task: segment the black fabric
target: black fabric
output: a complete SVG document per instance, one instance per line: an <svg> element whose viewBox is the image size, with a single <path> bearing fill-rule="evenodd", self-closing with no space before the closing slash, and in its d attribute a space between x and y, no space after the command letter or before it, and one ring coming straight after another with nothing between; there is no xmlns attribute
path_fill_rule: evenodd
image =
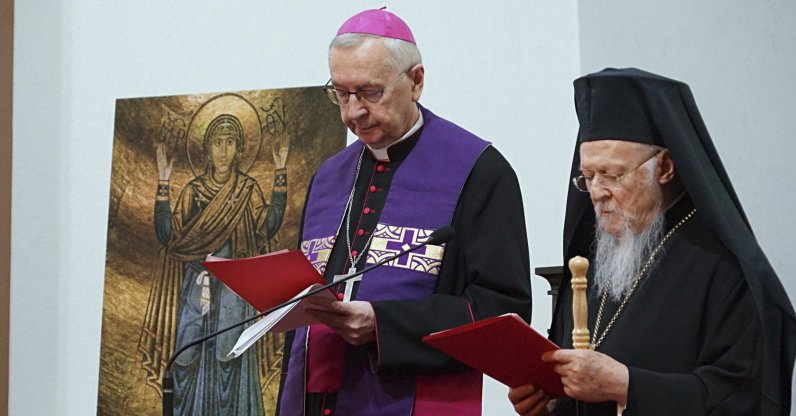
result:
<svg viewBox="0 0 796 416"><path fill-rule="evenodd" d="M650 143L658 139L668 149L674 161L677 175L683 183L705 227L727 250L727 256L734 257L754 300L754 309L761 323L763 368L761 414L788 414L791 400L791 378L796 347L796 318L791 304L776 274L758 244L736 194L705 126L690 90L686 84L635 69L609 69L575 80L576 106L580 120L589 121L581 128L575 148L570 177L579 175L579 147L581 142L601 139L621 139ZM586 254L593 241L594 211L589 197L568 185L569 189L564 230L564 259ZM562 319L566 319L566 300L571 277L566 269L561 284L562 297L556 306L552 336L563 340ZM625 130L621 123L627 120L611 115L620 111L635 115L629 125L648 125L648 132L641 128ZM629 91L625 96L634 96L620 104L616 98ZM610 88L621 89L618 94L604 93ZM604 101L598 97L611 97ZM639 137L632 137L636 130ZM689 291L687 284L682 290Z"/></svg>
<svg viewBox="0 0 796 416"><path fill-rule="evenodd" d="M378 343L362 347L370 351L374 367L383 374L430 374L460 371L467 367L421 342L422 336L483 318L510 312L518 313L529 323L531 318L530 265L522 199L516 174L502 155L490 145L480 156L464 186L451 223L457 233L447 244L434 295L418 301L390 301L372 302L377 322ZM370 233L374 230L387 196L393 175L414 147L419 137L419 133L389 148L389 163L379 162L366 150L363 158L352 207L349 236L353 249L361 252ZM325 277L330 282L334 275L343 273L350 267L345 232L346 227L343 222L326 268ZM324 407L317 404L334 402L334 395L312 394L308 398L308 415L322 414ZM285 372L293 333L287 339L283 368ZM364 267L366 253L356 267ZM365 206L371 210L370 214L364 214ZM363 229L363 236L356 235L359 229ZM377 192L369 191L374 185Z"/></svg>
<svg viewBox="0 0 796 416"><path fill-rule="evenodd" d="M630 371L630 385L626 415L710 415L723 416L760 414L760 387L762 372L761 323L749 287L735 258L708 228L701 214L697 214L675 232L666 244L655 268L640 284L597 350L627 365ZM564 308L553 330L554 341L567 348L572 348L571 336L572 322L571 308ZM616 403L581 404L580 416L616 415ZM666 215L667 229L685 217L694 205L685 198ZM588 290L589 328L593 331L600 302L600 295L590 286ZM606 303L599 331L600 335L619 307L619 301ZM573 402L564 400L559 404L558 415L574 415ZM561 296L561 305L572 305L572 291L567 289Z"/></svg>
<svg viewBox="0 0 796 416"><path fill-rule="evenodd" d="M679 82L633 68L618 70L610 68L599 73L599 77L587 76L579 78L574 82L576 91L576 108L580 126L578 138L580 142L610 138L630 140L642 143L664 146L662 137L656 127L656 114L645 102L648 92L644 85L658 83L667 88L677 88Z"/></svg>

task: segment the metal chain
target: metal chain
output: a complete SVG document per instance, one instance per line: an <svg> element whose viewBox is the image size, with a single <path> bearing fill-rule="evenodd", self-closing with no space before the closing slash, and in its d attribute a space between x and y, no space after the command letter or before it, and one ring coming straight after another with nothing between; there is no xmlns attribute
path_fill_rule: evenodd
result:
<svg viewBox="0 0 796 416"><path fill-rule="evenodd" d="M678 222L663 238L653 250L639 273L634 280L631 287L624 297L621 304L608 323L601 336L595 341L602 318L607 296L608 288L607 286L603 292L597 316L590 346L591 350L596 350L602 342L607 334L618 318L643 277L653 263L656 255L667 241L674 233L680 227L693 217L697 210L695 208Z"/></svg>
<svg viewBox="0 0 796 416"><path fill-rule="evenodd" d="M350 221L352 205L360 170L365 149L364 146L360 155L353 184L346 207L345 216L346 214L346 240L348 252L347 255L350 262L350 267L355 268L357 263L361 258L369 246L375 233L371 233L361 252L356 256L352 256L352 247L350 239Z"/></svg>

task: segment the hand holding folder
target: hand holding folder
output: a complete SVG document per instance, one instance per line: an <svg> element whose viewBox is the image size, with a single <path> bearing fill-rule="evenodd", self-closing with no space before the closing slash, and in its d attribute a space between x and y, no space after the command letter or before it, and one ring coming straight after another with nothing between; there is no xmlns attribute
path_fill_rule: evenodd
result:
<svg viewBox="0 0 796 416"><path fill-rule="evenodd" d="M278 333L309 325L317 322L311 315L307 313L307 309L318 309L319 306L326 305L339 299L330 291L326 290L300 301L289 304L270 313L246 329L241 335L232 350L227 356L237 357L244 352L260 338L268 332L273 332ZM295 296L296 297L302 296L311 290L315 289L321 285L317 284L313 284ZM319 301L309 302L311 298L319 297Z"/></svg>
<svg viewBox="0 0 796 416"><path fill-rule="evenodd" d="M565 397L560 377L553 369L554 364L541 361L542 354L548 351L559 349L557 345L547 339L532 328L516 314L506 314L464 325L444 331L437 332L423 337L423 341L465 364L483 373L512 388L528 384L542 389L551 397Z"/></svg>
<svg viewBox="0 0 796 416"><path fill-rule="evenodd" d="M327 283L300 251L284 251L248 258L231 260L210 256L201 264L229 288L259 311L263 311L304 295L310 291ZM308 298L285 306L270 313L246 329L241 335L229 355L237 357L268 332L282 332L315 323L311 315L307 313L307 309L319 309L338 299L331 290L323 290ZM310 298L316 299L309 303Z"/></svg>

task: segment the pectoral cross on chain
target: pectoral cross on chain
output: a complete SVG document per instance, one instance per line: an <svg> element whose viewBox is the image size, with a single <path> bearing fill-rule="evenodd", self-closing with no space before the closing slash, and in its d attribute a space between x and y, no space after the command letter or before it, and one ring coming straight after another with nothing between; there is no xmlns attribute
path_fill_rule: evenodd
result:
<svg viewBox="0 0 796 416"><path fill-rule="evenodd" d="M351 300L353 289L355 283L362 280L362 275L354 277L344 282L344 295L343 302L348 302ZM334 275L333 280L335 282L337 282L356 272L356 268L353 267L348 270L348 274L340 275Z"/></svg>

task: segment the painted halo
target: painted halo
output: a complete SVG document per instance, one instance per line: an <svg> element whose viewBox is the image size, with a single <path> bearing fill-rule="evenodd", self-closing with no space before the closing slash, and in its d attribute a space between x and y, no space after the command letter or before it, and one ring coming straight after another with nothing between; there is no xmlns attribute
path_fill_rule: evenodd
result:
<svg viewBox="0 0 796 416"><path fill-rule="evenodd" d="M208 161L205 155L204 142L204 137L208 127L213 120L223 114L228 114L237 118L240 122L243 129L243 146L239 168L241 172L248 173L257 157L262 141L261 122L257 111L253 105L242 97L236 94L223 94L214 97L204 103L195 113L188 126L186 144L186 152L193 174L199 176L205 173Z"/></svg>

